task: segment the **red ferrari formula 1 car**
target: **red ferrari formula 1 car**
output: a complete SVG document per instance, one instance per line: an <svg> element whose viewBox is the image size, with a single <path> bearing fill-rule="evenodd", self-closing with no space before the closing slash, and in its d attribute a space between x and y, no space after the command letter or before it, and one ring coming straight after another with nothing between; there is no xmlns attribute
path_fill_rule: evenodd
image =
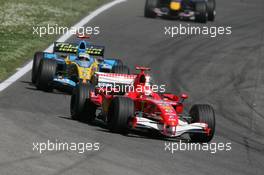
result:
<svg viewBox="0 0 264 175"><path fill-rule="evenodd" d="M159 131L164 137L178 137L184 134L188 134L192 142L199 142L203 143L210 142L214 135L215 127L215 117L214 110L210 105L204 104L193 105L190 110L189 114L184 114L184 100L188 98L187 94L182 94L180 97L173 94L161 93L154 92L154 90L150 87L154 86L150 82L150 76L145 72L150 69L143 67L138 67L136 68L140 73L133 75L110 73L96 73L93 84L85 84L81 83L77 85L71 98L71 115L74 120L84 120L90 122L97 118L102 120L107 123L110 131L120 133L128 133L130 129L139 128L153 129Z"/></svg>

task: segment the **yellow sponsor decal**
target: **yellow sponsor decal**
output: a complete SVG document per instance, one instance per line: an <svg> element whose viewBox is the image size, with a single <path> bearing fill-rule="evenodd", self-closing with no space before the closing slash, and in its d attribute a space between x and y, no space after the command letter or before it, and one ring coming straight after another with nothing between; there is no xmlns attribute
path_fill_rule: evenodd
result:
<svg viewBox="0 0 264 175"><path fill-rule="evenodd" d="M59 51L64 52L68 52L77 53L78 46L70 45L72 44L57 43L56 47L57 47ZM103 53L104 50L101 48L87 48L86 51L87 54L98 55L104 54Z"/></svg>
<svg viewBox="0 0 264 175"><path fill-rule="evenodd" d="M80 67L78 65L79 78L82 79L90 80L91 78L91 69L90 68L86 68Z"/></svg>
<svg viewBox="0 0 264 175"><path fill-rule="evenodd" d="M87 49L87 53L90 54L100 55L103 51L102 49L90 48L91 49Z"/></svg>
<svg viewBox="0 0 264 175"><path fill-rule="evenodd" d="M180 10L181 8L181 3L179 2L171 2L170 5L170 9L173 10Z"/></svg>

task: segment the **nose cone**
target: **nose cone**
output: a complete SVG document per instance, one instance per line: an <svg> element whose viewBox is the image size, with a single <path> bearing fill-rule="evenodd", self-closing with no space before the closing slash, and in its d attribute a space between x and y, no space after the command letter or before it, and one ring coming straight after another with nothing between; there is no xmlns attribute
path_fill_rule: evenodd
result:
<svg viewBox="0 0 264 175"><path fill-rule="evenodd" d="M177 126L178 124L178 117L175 117L175 115L173 119L169 119L167 123L168 126Z"/></svg>

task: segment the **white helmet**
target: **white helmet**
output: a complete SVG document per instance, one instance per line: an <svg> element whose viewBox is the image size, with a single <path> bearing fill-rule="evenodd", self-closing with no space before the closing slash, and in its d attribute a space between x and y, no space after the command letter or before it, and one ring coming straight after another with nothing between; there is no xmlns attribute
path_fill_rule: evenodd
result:
<svg viewBox="0 0 264 175"><path fill-rule="evenodd" d="M89 61L90 59L90 55L86 53L79 53L78 58L78 59L83 60Z"/></svg>

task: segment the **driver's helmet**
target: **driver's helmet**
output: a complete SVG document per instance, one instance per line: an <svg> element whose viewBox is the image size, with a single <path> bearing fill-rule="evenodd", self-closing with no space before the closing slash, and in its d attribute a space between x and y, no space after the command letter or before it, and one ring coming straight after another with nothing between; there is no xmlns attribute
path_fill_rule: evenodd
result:
<svg viewBox="0 0 264 175"><path fill-rule="evenodd" d="M151 87L153 84L153 80L151 76L147 75L146 77L145 75L145 85L147 85Z"/></svg>
<svg viewBox="0 0 264 175"><path fill-rule="evenodd" d="M82 61L90 61L90 55L86 53L82 52L78 54L78 59Z"/></svg>
<svg viewBox="0 0 264 175"><path fill-rule="evenodd" d="M145 95L150 96L152 93L152 89L153 81L151 77L152 76L146 75L145 78Z"/></svg>

